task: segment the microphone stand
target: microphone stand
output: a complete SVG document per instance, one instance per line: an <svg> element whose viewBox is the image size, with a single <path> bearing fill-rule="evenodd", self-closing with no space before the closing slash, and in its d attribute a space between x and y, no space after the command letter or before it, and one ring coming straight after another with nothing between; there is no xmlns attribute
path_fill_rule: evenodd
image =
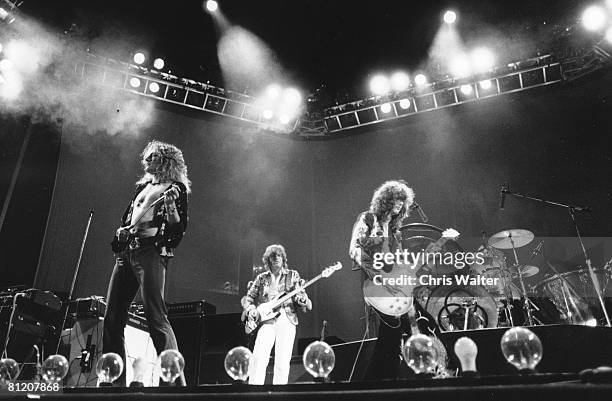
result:
<svg viewBox="0 0 612 401"><path fill-rule="evenodd" d="M571 205L545 200L519 193L513 192L504 187L501 191L504 194L531 200L548 205L566 208L569 213L577 235L589 272L591 280L595 289L596 293L604 314L606 321L608 327L612 327L611 321L605 306L602 294L590 260L583 242L578 225L575 218L575 212L590 212L591 208L587 206L579 206Z"/></svg>
<svg viewBox="0 0 612 401"><path fill-rule="evenodd" d="M82 240L78 258L76 265L75 272L71 284L66 303L66 307L60 331L60 339L65 326L67 319L70 302L72 299L75 286L79 271L83 253L91 223L94 214L94 210L90 210L83 238ZM58 341L56 352L59 352L59 349L61 341Z"/></svg>

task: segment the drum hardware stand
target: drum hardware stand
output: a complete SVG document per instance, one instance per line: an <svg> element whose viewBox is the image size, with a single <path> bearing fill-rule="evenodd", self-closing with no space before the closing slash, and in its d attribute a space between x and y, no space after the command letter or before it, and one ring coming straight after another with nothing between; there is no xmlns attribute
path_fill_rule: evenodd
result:
<svg viewBox="0 0 612 401"><path fill-rule="evenodd" d="M604 303L597 277L596 277L589 257L583 242L578 225L575 218L575 212L591 212L591 208L587 206L578 206L565 204L557 202L554 202L510 191L505 185L501 190L501 195L510 195L546 204L552 206L563 207L567 209L569 213L575 229L582 251L584 255L586 264L588 268L590 276L592 282L605 317L607 326L612 328L612 324Z"/></svg>
<svg viewBox="0 0 612 401"><path fill-rule="evenodd" d="M531 312L530 304L534 304L529 300L526 290L520 265L519 264L518 257L515 246L514 240L510 231L508 235L509 240L510 239L514 256L515 261L515 265L517 269L520 285L521 283L521 291L524 298L524 307L527 318L528 325L533 326L533 320ZM506 192L508 190L502 189Z"/></svg>
<svg viewBox="0 0 612 401"><path fill-rule="evenodd" d="M75 286L78 275L83 253L91 223L94 214L94 210L90 210L83 238L82 240L78 258L75 270L66 302L66 306L64 314L60 331L60 336L64 329L67 320L70 303L72 299ZM61 343L61 338L58 342L56 349L56 353L58 354Z"/></svg>

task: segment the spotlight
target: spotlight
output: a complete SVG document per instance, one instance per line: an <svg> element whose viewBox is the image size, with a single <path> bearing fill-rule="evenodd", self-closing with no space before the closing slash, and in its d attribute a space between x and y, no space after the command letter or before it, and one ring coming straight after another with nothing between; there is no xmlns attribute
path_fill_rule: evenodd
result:
<svg viewBox="0 0 612 401"><path fill-rule="evenodd" d="M471 71L471 66L468 58L464 55L460 55L451 60L450 66L450 70L452 74L456 77L464 77L470 75Z"/></svg>
<svg viewBox="0 0 612 401"><path fill-rule="evenodd" d="M209 12L213 12L217 11L218 7L218 5L217 1L213 0L208 0L206 3L206 8Z"/></svg>
<svg viewBox="0 0 612 401"><path fill-rule="evenodd" d="M296 106L300 104L302 99L302 96L298 90L294 88L286 88L283 92L283 98L285 102L289 105L294 106Z"/></svg>
<svg viewBox="0 0 612 401"><path fill-rule="evenodd" d="M140 65L144 63L146 58L144 53L140 52L136 52L133 57L133 61L137 64Z"/></svg>
<svg viewBox="0 0 612 401"><path fill-rule="evenodd" d="M267 109L263 111L263 114L262 114L265 119L271 119L273 116L273 111L268 109Z"/></svg>
<svg viewBox="0 0 612 401"><path fill-rule="evenodd" d="M400 92L405 90L409 87L410 81L408 75L403 72L399 71L394 73L391 77L390 82L391 80L391 88L395 91Z"/></svg>
<svg viewBox="0 0 612 401"><path fill-rule="evenodd" d="M386 114L387 112L388 114L391 110L391 104L389 103L385 103L381 105L381 111Z"/></svg>
<svg viewBox="0 0 612 401"><path fill-rule="evenodd" d="M0 60L0 70L5 71L12 69L14 65L12 61L8 59L4 59Z"/></svg>
<svg viewBox="0 0 612 401"><path fill-rule="evenodd" d="M5 20L9 15L9 14L4 8L0 7L0 19Z"/></svg>
<svg viewBox="0 0 612 401"><path fill-rule="evenodd" d="M289 116L285 115L281 115L279 119L279 121L283 124L288 124L290 120Z"/></svg>
<svg viewBox="0 0 612 401"><path fill-rule="evenodd" d="M473 91L472 86L467 84L463 84L465 85L461 85L460 90L464 95L471 95ZM490 82L489 85L490 87Z"/></svg>
<svg viewBox="0 0 612 401"><path fill-rule="evenodd" d="M370 81L370 89L373 94L379 96L386 95L390 90L390 84L389 80L386 76L378 75L373 77Z"/></svg>
<svg viewBox="0 0 612 401"><path fill-rule="evenodd" d="M408 99L401 99L399 102L400 107L405 110L409 108L410 106L410 100Z"/></svg>
<svg viewBox="0 0 612 401"><path fill-rule="evenodd" d="M451 10L447 10L444 14L443 19L446 24L453 24L456 20L457 16L455 12Z"/></svg>
<svg viewBox="0 0 612 401"><path fill-rule="evenodd" d="M425 75L423 74L417 74L415 77L415 82L417 86L422 86L426 84L427 83L427 79Z"/></svg>
<svg viewBox="0 0 612 401"><path fill-rule="evenodd" d="M494 63L494 57L492 52L485 48L481 47L474 50L471 55L472 57L472 64L477 73L485 72L489 70L493 67Z"/></svg>
<svg viewBox="0 0 612 401"><path fill-rule="evenodd" d="M585 28L590 31L594 31L598 30L603 27L606 17L604 11L601 7L597 6L590 6L583 12L582 17L582 22Z"/></svg>
<svg viewBox="0 0 612 401"><path fill-rule="evenodd" d="M267 86L266 91L266 95L270 100L274 100L278 98L279 97L281 93L281 89L280 85L276 84L271 84Z"/></svg>
<svg viewBox="0 0 612 401"><path fill-rule="evenodd" d="M153 93L157 93L160 89L160 87L158 83L156 82L151 82L149 85L149 91Z"/></svg>
<svg viewBox="0 0 612 401"><path fill-rule="evenodd" d="M491 88L492 84L491 80L482 80L484 81L480 81L479 85L483 90L487 90Z"/></svg>
<svg viewBox="0 0 612 401"><path fill-rule="evenodd" d="M0 7L0 20L6 21L8 24L12 23L15 19L8 10L2 7ZM18 7L21 3L18 5L12 4L9 0L8 3L11 9L15 8L13 7Z"/></svg>
<svg viewBox="0 0 612 401"><path fill-rule="evenodd" d="M164 60L161 58L156 58L154 61L153 66L154 68L159 70L163 69L163 68L165 64Z"/></svg>
<svg viewBox="0 0 612 401"><path fill-rule="evenodd" d="M605 37L608 42L608 43L612 44L612 27L608 28L605 34Z"/></svg>
<svg viewBox="0 0 612 401"><path fill-rule="evenodd" d="M135 77L132 77L129 82L132 87L136 88L140 86L140 79Z"/></svg>
<svg viewBox="0 0 612 401"><path fill-rule="evenodd" d="M587 326L592 327L596 327L597 325L597 320L595 318L591 318L584 322L584 325Z"/></svg>

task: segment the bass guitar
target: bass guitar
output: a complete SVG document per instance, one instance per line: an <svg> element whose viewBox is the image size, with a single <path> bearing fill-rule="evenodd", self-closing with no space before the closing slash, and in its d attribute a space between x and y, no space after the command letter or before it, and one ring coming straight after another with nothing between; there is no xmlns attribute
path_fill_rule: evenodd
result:
<svg viewBox="0 0 612 401"><path fill-rule="evenodd" d="M324 269L321 273L304 284L303 286L299 287L288 293L279 294L275 299L269 301L261 304L256 307L258 314L257 319L250 314L243 312L242 316L242 320L245 321L245 330L246 334L250 334L258 328L262 324L277 317L280 313L279 311L280 307L292 298L293 296L302 291L320 279L329 277L336 271L341 269L342 265L339 261L334 264Z"/></svg>
<svg viewBox="0 0 612 401"><path fill-rule="evenodd" d="M412 276L416 281L416 260L414 264L394 263L390 271L380 270L377 274L376 282L369 280L364 281L363 288L364 299L367 304L373 307L378 311L384 314L394 316L400 316L408 312L412 307L412 291L416 284L410 285L402 280ZM447 241L457 239L460 233L450 227L442 233L442 237L432 244L430 250L440 249ZM429 251L424 250L425 253Z"/></svg>

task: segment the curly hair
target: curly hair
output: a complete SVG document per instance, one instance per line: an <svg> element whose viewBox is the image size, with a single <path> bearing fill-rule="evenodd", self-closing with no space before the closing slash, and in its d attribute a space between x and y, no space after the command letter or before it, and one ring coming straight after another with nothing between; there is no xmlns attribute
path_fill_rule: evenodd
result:
<svg viewBox="0 0 612 401"><path fill-rule="evenodd" d="M152 152L158 152L162 160L160 171L156 174L161 181L176 181L184 184L189 194L191 191L191 182L188 177L187 167L185 163L182 151L174 145L155 140L149 142L141 153L143 167L145 164L145 158ZM143 184L153 179L153 174L149 173L145 173L135 184Z"/></svg>
<svg viewBox="0 0 612 401"><path fill-rule="evenodd" d="M373 213L381 221L393 207L395 199L399 199L404 201L404 204L398 215L393 217L390 223L390 226L395 228L401 220L409 216L410 211L409 207L414 201L414 192L407 184L404 180L393 180L385 182L376 189L371 200L370 205L369 212Z"/></svg>
<svg viewBox="0 0 612 401"><path fill-rule="evenodd" d="M267 247L263 255L262 260L266 268L270 270L271 264L270 258L275 254L280 255L283 259L283 268L287 268L287 257L285 249L282 245L278 244L274 244Z"/></svg>

